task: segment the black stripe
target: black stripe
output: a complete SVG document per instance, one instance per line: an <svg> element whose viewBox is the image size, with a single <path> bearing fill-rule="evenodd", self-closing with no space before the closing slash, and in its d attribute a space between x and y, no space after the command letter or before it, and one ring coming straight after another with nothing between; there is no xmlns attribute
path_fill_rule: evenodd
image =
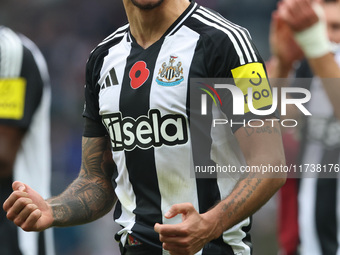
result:
<svg viewBox="0 0 340 255"><path fill-rule="evenodd" d="M136 207L133 213L136 214L136 223L132 230L140 239L151 238L147 241L154 245L161 246L158 236L153 229L155 222L162 223L161 201L161 197L159 189L155 162L154 151L153 147L146 149L142 149L138 147L130 151L125 151L126 162L126 166L128 170L129 176L136 198ZM135 120L141 116L148 116L150 101L150 92L153 74L152 72L155 68L155 65L163 40L158 41L146 50L143 49L133 40L131 52L127 60L120 97L120 102L119 106L123 118L129 117ZM138 61L144 61L150 71L148 78L144 84L134 90L131 86L131 81L129 75L131 69ZM148 231L154 233L150 238ZM140 75L136 71L136 78Z"/></svg>
<svg viewBox="0 0 340 255"><path fill-rule="evenodd" d="M319 178L317 181L317 186L315 216L316 226L317 232L320 242L322 254L332 255L336 255L338 250L337 229L337 209L336 211L337 203L337 184L338 180L335 178ZM326 150L322 159L321 165L329 166L327 164L338 164L339 160L339 155L340 149L333 150Z"/></svg>
<svg viewBox="0 0 340 255"><path fill-rule="evenodd" d="M187 114L189 117L189 122L191 139L192 149L192 154L194 166L212 166L217 164L210 157L211 152L212 140L210 135L211 131L212 115L212 105L208 103L208 110L207 108L208 116L201 115L201 90L199 89L202 85L199 83L195 83L191 80L188 87L187 98ZM221 200L221 198L217 183L216 175L203 173L195 173L196 177L197 190L200 213L204 213L217 203L216 202ZM192 67L197 63L199 63L200 56L196 49L192 63ZM195 77L195 71L193 67L190 68L189 77Z"/></svg>
<svg viewBox="0 0 340 255"><path fill-rule="evenodd" d="M113 219L116 220L120 218L122 214L121 204L119 200L118 200L116 205L115 208L114 212Z"/></svg>
<svg viewBox="0 0 340 255"><path fill-rule="evenodd" d="M47 254L46 251L45 234L44 232L40 232L39 234L38 232L38 254L41 255L45 255Z"/></svg>
<svg viewBox="0 0 340 255"><path fill-rule="evenodd" d="M205 245L202 251L202 255L234 255L234 253L230 245L224 243L222 236L218 237L220 238L214 240L210 242Z"/></svg>
<svg viewBox="0 0 340 255"><path fill-rule="evenodd" d="M113 215L113 219L115 220L120 218L122 214L121 204L119 200L118 200L115 206L114 214ZM112 185L114 190L116 189L117 185L116 181L115 180L117 179L118 175L118 170L116 165L115 164L116 169L113 171L113 175L111 179Z"/></svg>
<svg viewBox="0 0 340 255"><path fill-rule="evenodd" d="M104 62L104 58L108 55L110 48L115 46L116 44L120 43L123 37L118 37L105 44L96 47L91 53L86 65L86 81L85 96L86 106L83 113L83 116L94 120L100 122L102 121L102 117L99 114L99 105L98 96L100 89L98 82L101 76L101 70Z"/></svg>
<svg viewBox="0 0 340 255"><path fill-rule="evenodd" d="M103 40L102 43L105 43L109 41L113 38L118 34L125 32L126 32L129 26L125 27L127 28L121 29L125 26L127 25L125 25L119 28L113 33Z"/></svg>
<svg viewBox="0 0 340 255"><path fill-rule="evenodd" d="M18 240L18 227L11 221L7 219L5 211L1 209L0 212L0 255L21 255ZM8 197L12 192L12 187L13 177L7 178L0 180L0 204L2 205Z"/></svg>
<svg viewBox="0 0 340 255"><path fill-rule="evenodd" d="M254 217L250 216L249 219L250 221L249 225L242 227L242 229L246 234L246 235L242 240L246 245L250 247L250 254L254 253L253 252L253 246L251 240L250 229L251 231L252 221L253 221L252 218Z"/></svg>
<svg viewBox="0 0 340 255"><path fill-rule="evenodd" d="M204 15L201 13L196 12L195 14L201 17L209 22L213 23L229 31L232 35L236 41L236 42L239 47L239 48L242 52L245 63L252 62L253 60L251 56L250 60L251 61L249 61L244 48L241 43L239 39L236 35L235 32L231 31L230 26L225 25L220 22L217 22ZM247 45L246 48L248 49ZM222 31L221 31L221 32L225 33Z"/></svg>
<svg viewBox="0 0 340 255"><path fill-rule="evenodd" d="M249 61L256 61L253 57L253 50L255 53L255 48L250 48L248 44L252 45L248 32L245 28L231 22L218 13L212 10L208 10L212 13L208 13L207 8L201 8L199 9L213 16L217 19L219 20L219 22L215 21L210 21L213 22L229 30L234 35L238 42L239 46L243 51L244 49L240 43L240 42L236 35L236 32L231 31L231 29L233 29L237 31L237 32L243 40L246 47L248 49L251 60ZM218 19L219 16L223 20ZM247 59L246 55L244 55L245 59ZM212 15L215 14L216 16Z"/></svg>
<svg viewBox="0 0 340 255"><path fill-rule="evenodd" d="M195 1L191 1L190 5L187 8L180 16L170 27L166 32L164 35L165 36L169 35L170 36L175 34L181 27L181 25L177 28L175 29L177 30L172 31L180 22L184 22L184 17L191 11L195 4ZM196 9L198 8L197 6ZM170 33L171 31L171 34L169 34Z"/></svg>
<svg viewBox="0 0 340 255"><path fill-rule="evenodd" d="M190 130L192 149L192 154L194 166L203 166L216 165L210 157L212 143L212 139L209 134L211 133L212 114L211 113L211 104L209 109L207 110L210 115L202 116L201 113L200 88L201 84L194 84L191 79L189 82L187 96L187 113ZM200 213L204 213L213 207L217 202L221 200L221 195L218 186L216 176L209 175L209 178L204 178L207 176L196 173L196 180L199 211ZM189 77L193 78L200 77L208 77L203 73L199 73L203 70L201 65L204 52L202 52L197 46L189 73ZM221 237L206 245L203 249L203 254L213 254L214 250L223 248L224 253L215 253L218 254L226 254L230 255L234 254L230 245L225 244L221 235Z"/></svg>

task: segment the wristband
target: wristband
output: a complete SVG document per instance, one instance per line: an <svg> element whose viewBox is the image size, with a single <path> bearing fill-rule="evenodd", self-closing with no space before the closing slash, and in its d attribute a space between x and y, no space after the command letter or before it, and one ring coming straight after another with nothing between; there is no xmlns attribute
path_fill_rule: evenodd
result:
<svg viewBox="0 0 340 255"><path fill-rule="evenodd" d="M319 18L319 21L310 27L300 32L296 32L294 36L297 42L304 52L307 58L317 58L327 54L327 53L331 52L331 46L330 42L328 38L326 22L325 23L324 14L321 5L313 4L313 8Z"/></svg>
<svg viewBox="0 0 340 255"><path fill-rule="evenodd" d="M335 54L338 52L340 52L340 43L336 43L331 41L330 43L331 45L331 51Z"/></svg>

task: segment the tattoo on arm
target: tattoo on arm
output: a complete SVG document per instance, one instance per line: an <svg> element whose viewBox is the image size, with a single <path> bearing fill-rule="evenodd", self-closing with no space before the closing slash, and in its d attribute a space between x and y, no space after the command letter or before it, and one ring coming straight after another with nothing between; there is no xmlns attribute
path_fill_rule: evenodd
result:
<svg viewBox="0 0 340 255"><path fill-rule="evenodd" d="M248 177L248 178L243 180L243 181L238 182L234 189L234 190L238 190L237 192L229 202L224 204L222 208L223 213L228 211L228 215L227 213L229 219L233 216L238 214L238 210L243 206L255 191L257 188L261 183L263 179L253 178L249 176ZM228 210L232 207L233 208L232 210ZM242 197L241 201L239 198L241 198Z"/></svg>
<svg viewBox="0 0 340 255"><path fill-rule="evenodd" d="M248 137L249 137L255 134L261 134L259 133L268 134L274 134L281 135L279 128L275 127L267 126L259 127L255 127L245 126L247 127L243 127L247 136Z"/></svg>
<svg viewBox="0 0 340 255"><path fill-rule="evenodd" d="M78 178L59 196L48 200L52 207L54 219L54 226L68 226L82 224L95 220L104 215L111 210L116 199L111 180L113 174L116 169L116 167L112 159L108 137L92 138L87 138L83 137L82 154L82 163L80 172Z"/></svg>

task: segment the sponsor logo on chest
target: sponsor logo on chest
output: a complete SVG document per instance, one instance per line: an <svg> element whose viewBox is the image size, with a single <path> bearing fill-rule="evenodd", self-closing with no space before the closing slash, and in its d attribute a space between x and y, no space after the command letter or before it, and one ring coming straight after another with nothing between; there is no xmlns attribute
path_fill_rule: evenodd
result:
<svg viewBox="0 0 340 255"><path fill-rule="evenodd" d="M141 116L137 119L129 117L122 117L122 113L120 112L103 116L103 122L110 136L113 151L133 150L136 146L143 149L147 149L151 147L159 147L163 145L173 146L181 144L185 144L188 140L187 124L184 116L177 114L170 114L162 116L159 110L155 109L151 109L146 117L146 115Z"/></svg>

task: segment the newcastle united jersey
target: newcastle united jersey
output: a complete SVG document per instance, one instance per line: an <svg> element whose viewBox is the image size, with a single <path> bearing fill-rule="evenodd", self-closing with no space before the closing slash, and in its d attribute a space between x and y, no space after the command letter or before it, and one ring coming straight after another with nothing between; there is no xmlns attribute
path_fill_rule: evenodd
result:
<svg viewBox="0 0 340 255"><path fill-rule="evenodd" d="M248 31L223 18L219 14L191 2L187 9L158 41L146 49L141 48L130 33L129 25L123 26L97 46L92 52L87 64L85 95L86 100L84 116L98 123L98 131L85 130L84 136L101 136L106 134L110 136L113 158L118 170L112 182L119 201L115 209L115 219L123 228L120 232L124 244L128 232L142 241L159 248L162 253L158 235L153 229L155 222L175 224L181 222L181 216L168 220L163 216L173 204L191 202L200 213L206 212L215 204L229 195L237 181L237 178L228 177L196 178L193 165L231 164L237 167L245 163L244 159L233 133L238 127L225 126L213 129L209 121L201 121L200 107L193 109L194 102L190 102L190 92L196 93L190 82L190 78L240 78L244 77L265 78L264 64L252 43ZM215 243L227 245L226 254L251 254L247 231L250 227L250 219L248 218L225 232ZM222 97L222 112L217 112L209 107L210 117L236 118L229 107L233 102L228 95ZM268 94L258 102L258 109L272 105ZM260 89L270 91L268 83L259 84L253 87ZM247 119L252 118L252 114L248 111L242 118ZM203 249L199 254L205 254Z"/></svg>

